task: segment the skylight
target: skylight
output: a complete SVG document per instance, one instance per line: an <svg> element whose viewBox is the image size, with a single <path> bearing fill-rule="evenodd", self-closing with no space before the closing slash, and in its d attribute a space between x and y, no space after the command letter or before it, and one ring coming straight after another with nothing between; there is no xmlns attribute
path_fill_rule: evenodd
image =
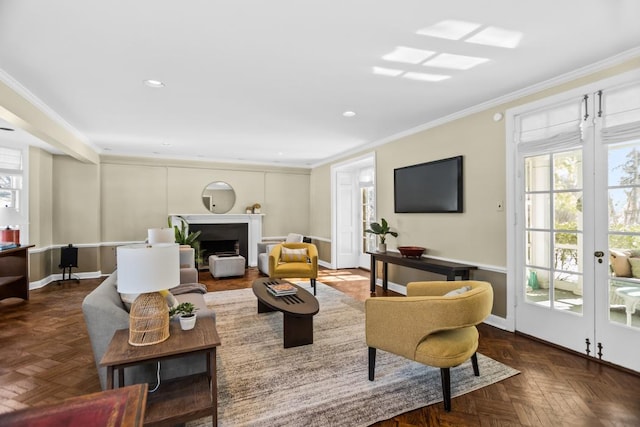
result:
<svg viewBox="0 0 640 427"><path fill-rule="evenodd" d="M423 81L436 82L448 79L452 76L445 75L435 74L424 73L412 72L406 72L402 77L413 80Z"/></svg>
<svg viewBox="0 0 640 427"><path fill-rule="evenodd" d="M404 72L404 70L398 69L393 69L381 67L374 66L373 69L373 73L375 74L394 77L398 76Z"/></svg>
<svg viewBox="0 0 640 427"><path fill-rule="evenodd" d="M422 35L446 39L453 40L459 40L468 35L479 28L480 28L481 24L464 21L454 20L443 20L431 26L417 31L417 34Z"/></svg>
<svg viewBox="0 0 640 427"><path fill-rule="evenodd" d="M422 65L433 67L461 70L467 70L490 60L488 58L476 57L444 53L442 53L427 61Z"/></svg>
<svg viewBox="0 0 640 427"><path fill-rule="evenodd" d="M382 59L389 61L405 63L416 64L422 63L424 61L428 58L435 54L436 52L419 49L401 46L397 46L394 51L383 56Z"/></svg>
<svg viewBox="0 0 640 427"><path fill-rule="evenodd" d="M491 46L507 48L514 48L518 46L523 35L521 32L503 29L496 27L490 27L492 26L486 28L465 40L466 42Z"/></svg>

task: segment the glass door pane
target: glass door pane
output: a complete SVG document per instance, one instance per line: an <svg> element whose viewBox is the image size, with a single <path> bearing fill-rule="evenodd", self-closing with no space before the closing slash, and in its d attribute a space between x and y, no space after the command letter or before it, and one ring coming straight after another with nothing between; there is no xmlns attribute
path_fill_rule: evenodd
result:
<svg viewBox="0 0 640 427"><path fill-rule="evenodd" d="M553 153L525 158L525 233L526 237L524 291L525 301L534 304L556 310L581 314L583 305L582 296L582 226L582 159L581 150L573 150L567 152Z"/></svg>
<svg viewBox="0 0 640 427"><path fill-rule="evenodd" d="M640 140L626 143L611 144L608 148L608 233L610 273L608 282L609 290L609 321L635 328L640 328L640 174Z"/></svg>

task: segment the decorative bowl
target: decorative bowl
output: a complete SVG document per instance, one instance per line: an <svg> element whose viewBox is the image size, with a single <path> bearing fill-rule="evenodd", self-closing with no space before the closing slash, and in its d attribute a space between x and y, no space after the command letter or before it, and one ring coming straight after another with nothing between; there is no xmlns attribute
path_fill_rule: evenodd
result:
<svg viewBox="0 0 640 427"><path fill-rule="evenodd" d="M403 257L411 257L420 258L426 249L424 247L412 246L401 246L397 248Z"/></svg>

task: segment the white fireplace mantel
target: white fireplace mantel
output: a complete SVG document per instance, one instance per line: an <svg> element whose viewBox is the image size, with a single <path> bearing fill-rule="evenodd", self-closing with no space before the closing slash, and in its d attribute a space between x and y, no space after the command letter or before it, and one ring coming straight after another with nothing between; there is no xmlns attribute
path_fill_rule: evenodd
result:
<svg viewBox="0 0 640 427"><path fill-rule="evenodd" d="M179 225L178 221L173 219L173 217L181 217L189 224L231 224L244 223L248 224L248 264L251 268L257 266L257 243L262 241L262 222L263 214L171 214L173 225Z"/></svg>

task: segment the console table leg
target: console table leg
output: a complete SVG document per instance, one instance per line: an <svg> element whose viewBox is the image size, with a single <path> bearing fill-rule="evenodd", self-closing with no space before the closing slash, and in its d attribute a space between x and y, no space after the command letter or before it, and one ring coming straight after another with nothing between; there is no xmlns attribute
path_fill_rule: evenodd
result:
<svg viewBox="0 0 640 427"><path fill-rule="evenodd" d="M385 291L386 293L388 286L388 263L383 261L383 291Z"/></svg>
<svg viewBox="0 0 640 427"><path fill-rule="evenodd" d="M371 256L370 269L370 291L373 295L375 293L376 279L376 262L375 258L372 254Z"/></svg>

